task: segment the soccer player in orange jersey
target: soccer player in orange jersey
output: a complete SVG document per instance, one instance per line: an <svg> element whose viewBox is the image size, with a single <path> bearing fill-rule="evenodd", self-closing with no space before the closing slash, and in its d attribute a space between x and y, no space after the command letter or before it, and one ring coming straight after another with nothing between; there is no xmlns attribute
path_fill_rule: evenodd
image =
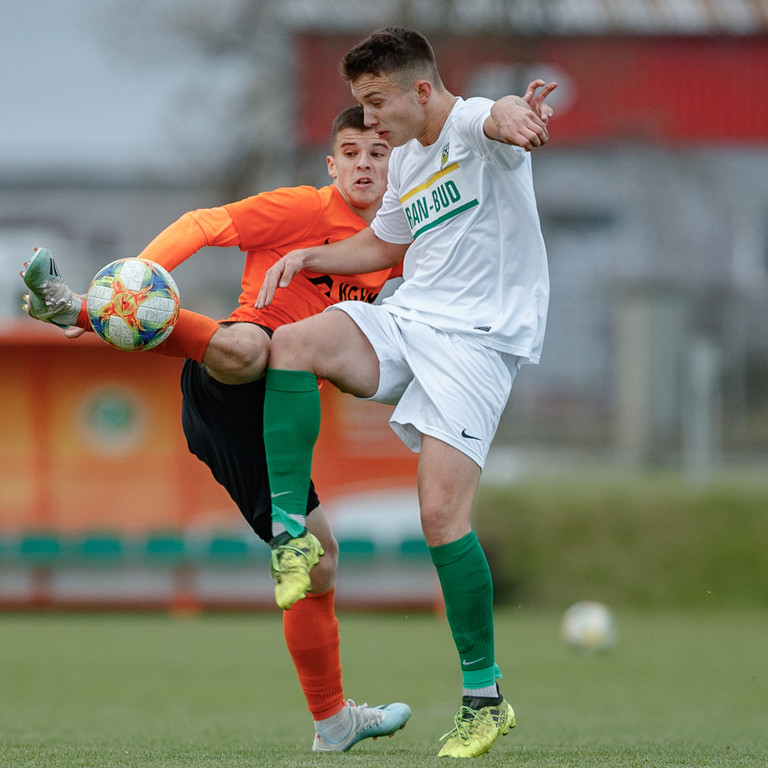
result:
<svg viewBox="0 0 768 768"><path fill-rule="evenodd" d="M171 270L205 246L238 246L246 255L238 307L220 323L184 308L171 336L151 352L186 358L182 372L182 423L190 450L209 466L215 479L225 487L252 528L265 541L280 544L285 531L273 530L263 433L264 377L273 329L315 314L341 299L356 299L373 302L387 279L400 273L400 266L363 275L341 275L304 272L267 309L255 309L257 294L267 269L289 250L339 241L365 228L378 210L387 182L388 144L363 124L363 109L356 105L342 112L334 121L327 165L333 183L320 189L304 186L268 191L225 206L188 212L162 232L139 255ZM338 627L334 609L334 585L338 548L311 483L306 524L321 548L282 547L280 564L273 555L278 603L281 573L291 568L291 560L313 559L308 597L283 613L285 639L315 724L314 751L346 751L363 738L394 734L410 717L410 708L399 703L378 707L357 706L343 696ZM32 317L66 327L65 334L74 339L90 328L84 301L65 285L48 250L39 248L22 273L29 290L25 308Z"/></svg>

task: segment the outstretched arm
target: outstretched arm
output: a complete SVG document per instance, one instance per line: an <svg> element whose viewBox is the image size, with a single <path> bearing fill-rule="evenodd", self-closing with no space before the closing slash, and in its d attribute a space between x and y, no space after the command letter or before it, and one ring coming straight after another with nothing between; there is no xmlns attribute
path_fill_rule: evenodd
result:
<svg viewBox="0 0 768 768"><path fill-rule="evenodd" d="M545 101L547 97L558 85L554 82L548 84L539 79L530 83L523 97L511 95L503 97L494 103L491 109L491 113L484 123L484 133L490 138L500 142L519 146L529 151L546 143L549 137L547 128L549 120L553 113L552 107Z"/></svg>
<svg viewBox="0 0 768 768"><path fill-rule="evenodd" d="M240 244L239 236L231 217L224 207L217 207L192 211L184 214L155 237L137 257L157 262L169 272L205 246L227 247Z"/></svg>
<svg viewBox="0 0 768 768"><path fill-rule="evenodd" d="M223 206L187 212L157 235L137 257L154 261L170 271L201 249L206 246L226 247L240 244L239 235L229 214ZM65 331L65 336L71 339L76 339L86 332L86 329L71 325ZM84 301L88 298L84 295L79 297Z"/></svg>
<svg viewBox="0 0 768 768"><path fill-rule="evenodd" d="M277 289L287 287L295 275L304 270L312 272L330 274L362 274L392 267L402 260L408 245L395 244L379 239L368 226L349 238L325 245L294 250L286 254L267 270L255 304L256 309L262 309L270 304Z"/></svg>

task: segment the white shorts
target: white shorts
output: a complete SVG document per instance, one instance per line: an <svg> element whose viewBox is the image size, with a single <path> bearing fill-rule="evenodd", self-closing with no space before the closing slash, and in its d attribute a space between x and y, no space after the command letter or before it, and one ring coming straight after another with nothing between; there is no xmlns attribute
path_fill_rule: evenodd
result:
<svg viewBox="0 0 768 768"><path fill-rule="evenodd" d="M426 324L396 315L385 305L372 305L357 301L347 301L329 307L326 311L340 309L350 316L369 340L378 356L380 367L379 388L370 400L397 405L390 420L391 428L412 451L420 452L422 435L429 435L451 445L471 458L482 468L521 362L520 357L491 349L464 335L444 332Z"/></svg>

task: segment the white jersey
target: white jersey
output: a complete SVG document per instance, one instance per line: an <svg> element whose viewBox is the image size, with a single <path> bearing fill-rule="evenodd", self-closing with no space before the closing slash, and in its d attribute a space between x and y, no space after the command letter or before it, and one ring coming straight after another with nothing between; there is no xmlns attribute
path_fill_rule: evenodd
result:
<svg viewBox="0 0 768 768"><path fill-rule="evenodd" d="M403 266L404 283L383 302L395 313L452 332L474 335L481 344L538 363L543 340L549 293L546 255L534 196L530 154L519 148L488 139L482 129L493 102L483 98L458 99L451 111L435 144L424 147L416 139L392 150L389 165L388 188L371 228L380 239L395 243L410 243Z"/></svg>

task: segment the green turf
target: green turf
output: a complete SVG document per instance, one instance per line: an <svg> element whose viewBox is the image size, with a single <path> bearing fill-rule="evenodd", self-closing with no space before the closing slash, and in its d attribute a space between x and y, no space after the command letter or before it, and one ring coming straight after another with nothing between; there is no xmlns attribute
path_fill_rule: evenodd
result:
<svg viewBox="0 0 768 768"><path fill-rule="evenodd" d="M447 764L435 757L438 736L448 729L458 701L458 669L447 626L432 615L342 614L342 648L347 696L374 704L402 698L415 710L409 726L392 740L367 741L343 757L311 754L311 725L283 642L277 613L176 619L161 615L0 615L0 765L6 768L21 766L108 766L112 768L148 766L297 768L338 763L351 766L409 768ZM768 615L758 610L681 613L619 613L621 639L614 652L599 658L581 657L566 650L558 638L558 614L520 610L497 614L498 659L506 676L502 688L517 710L518 727L477 764L484 766L641 766L647 768L666 766L765 766L768 762Z"/></svg>

